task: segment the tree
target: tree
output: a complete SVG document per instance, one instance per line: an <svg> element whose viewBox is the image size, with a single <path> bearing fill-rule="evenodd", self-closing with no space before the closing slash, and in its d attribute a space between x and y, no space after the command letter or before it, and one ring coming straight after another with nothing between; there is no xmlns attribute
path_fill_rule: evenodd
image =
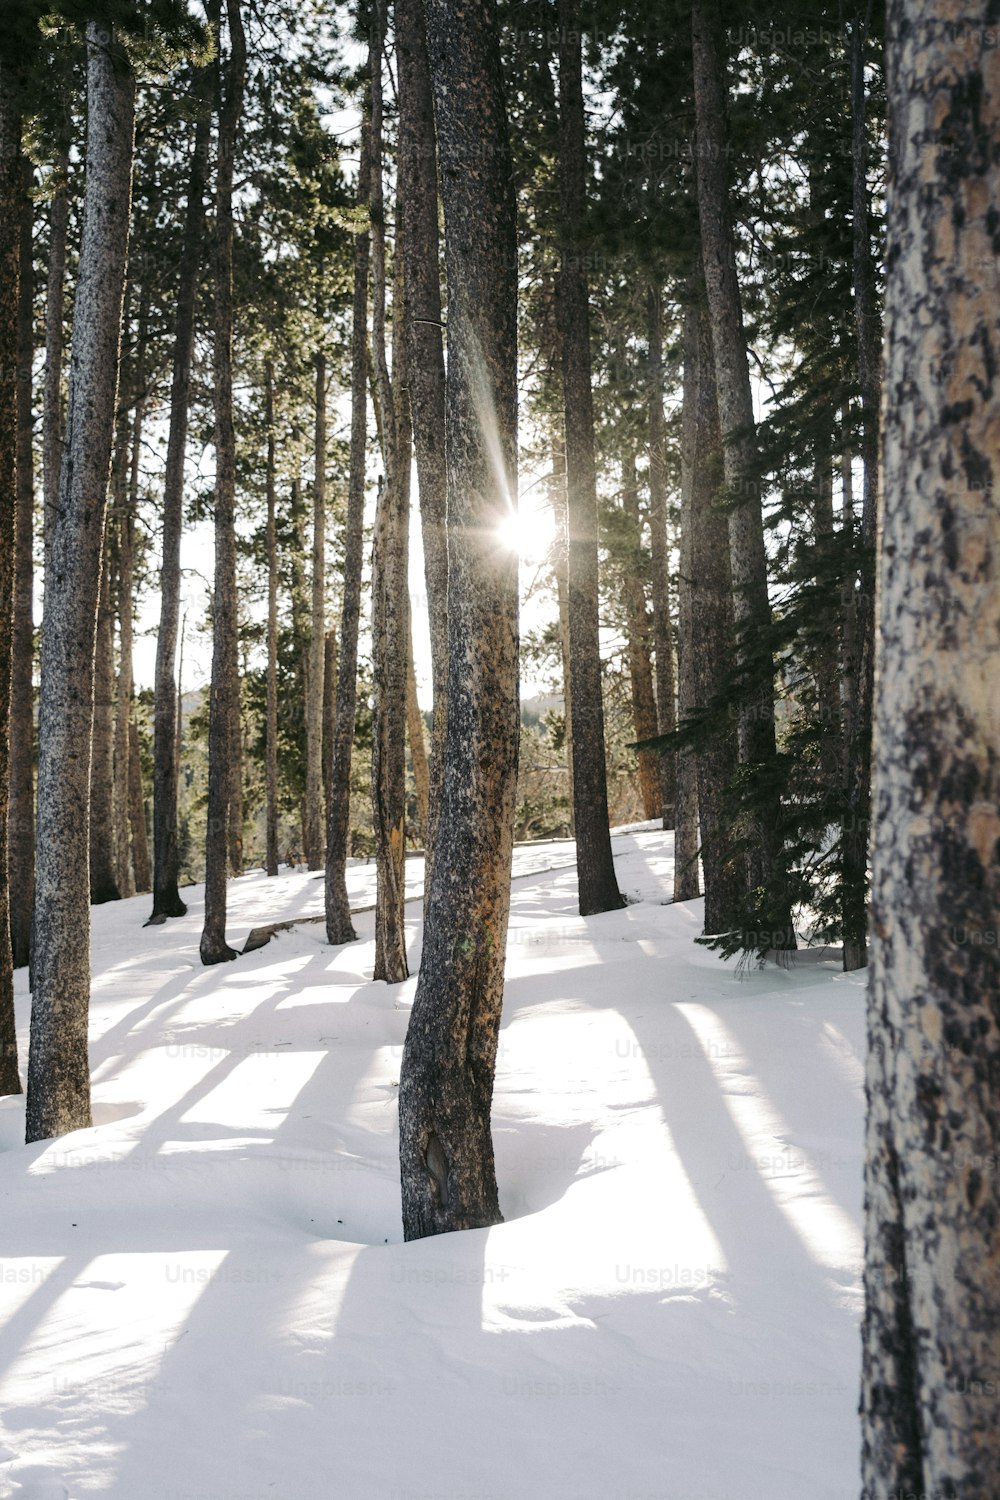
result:
<svg viewBox="0 0 1000 1500"><path fill-rule="evenodd" d="M624 904L617 885L609 830L598 610L598 522L592 400L588 294L581 243L586 206L585 124L582 85L582 54L576 0L559 0L559 182L562 234L557 290L562 357L569 537L568 594L574 809L580 912L583 916L618 908Z"/></svg>
<svg viewBox="0 0 1000 1500"><path fill-rule="evenodd" d="M672 733L676 727L675 684L670 615L667 519L666 437L663 407L662 301L659 286L651 284L647 290L647 332L649 356L648 423L651 552L652 556L652 600L658 730L661 735ZM660 756L660 771L664 828L673 826L676 815L678 761L668 752Z"/></svg>
<svg viewBox="0 0 1000 1500"><path fill-rule="evenodd" d="M314 478L313 485L312 550L310 581L310 631L306 681L306 777L303 820L304 853L309 870L317 870L324 866L323 834L324 818L322 769L324 724L325 638L326 502L326 428L327 370L325 353L320 349L315 356Z"/></svg>
<svg viewBox="0 0 1000 1500"><path fill-rule="evenodd" d="M67 430L57 511L52 519L43 631L39 727L38 815L33 982L27 1105L27 1141L45 1138L91 1124L87 1029L90 986L89 835L89 749L94 706L93 659L117 384L131 193L135 85L131 65L112 28L92 19L86 27L88 112L84 223L74 310Z"/></svg>
<svg viewBox="0 0 1000 1500"><path fill-rule="evenodd" d="M266 784L266 871L269 876L277 876L279 867L278 848L278 709L277 664L278 625L277 604L278 580L276 519L275 440L273 390L274 371L272 358L266 358L264 371L265 391L266 462L265 473L266 509L266 549L268 577L267 609L266 726L265 774Z"/></svg>
<svg viewBox="0 0 1000 1500"><path fill-rule="evenodd" d="M239 0L227 0L229 55L225 70L225 94L220 108L216 194L214 348L214 395L216 466L214 516L216 558L213 603L213 651L210 708L205 895L205 916L199 954L205 966L237 957L225 940L227 875L237 779L240 773L235 508L235 440L232 381L233 293L233 190L235 151L245 83L246 49Z"/></svg>
<svg viewBox="0 0 1000 1500"><path fill-rule="evenodd" d="M496 533L515 502L517 395L516 334L517 287L515 206L495 0L428 0L427 21L440 157L448 295L447 333L448 697L444 783L421 965L400 1075L400 1150L404 1233L407 1239L500 1221L489 1115L501 1011L513 840L518 740L518 646L516 561Z"/></svg>
<svg viewBox="0 0 1000 1500"><path fill-rule="evenodd" d="M990 14L983 4L957 12L930 0L915 6L894 0L889 10L888 71L890 114L882 528L880 553L878 695L874 732L874 835L866 1163L866 1252L862 1398L864 1495L870 1500L903 1494L986 1497L1000 1491L1000 1393L992 1376L1000 1327L994 1171L1000 1123L997 912L1000 908L1000 743L995 670L1000 614L999 408L991 351L998 340L993 209L1000 187L1000 82Z"/></svg>
<svg viewBox="0 0 1000 1500"><path fill-rule="evenodd" d="M34 652L33 597L34 478L32 389L34 286L31 191L34 173L29 160L22 156L17 343L17 505L14 553L14 614L12 638L10 759L9 883L12 957L15 968L29 963L34 876L35 799L34 792L34 703L33 680Z"/></svg>

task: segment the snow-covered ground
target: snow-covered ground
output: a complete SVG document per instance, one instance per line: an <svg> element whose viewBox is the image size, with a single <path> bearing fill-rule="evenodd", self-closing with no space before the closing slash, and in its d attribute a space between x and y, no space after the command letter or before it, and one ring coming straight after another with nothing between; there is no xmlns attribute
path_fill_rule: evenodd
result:
<svg viewBox="0 0 1000 1500"><path fill-rule="evenodd" d="M149 898L94 910L92 1033L96 1127L47 1144L23 1147L23 1101L0 1101L0 1495L31 1500L559 1500L850 1500L857 1494L863 979L814 960L743 976L695 944L701 903L671 906L672 836L652 829L615 838L619 881L635 904L593 919L577 917L571 844L518 848L494 1114L503 1226L403 1245L398 1211L396 1094L402 1045L416 980L395 988L372 983L372 916L358 917L359 943L331 950L319 925L303 925L231 964L203 970L197 956L202 890L189 890L187 918L144 930ZM232 882L230 940L241 944L252 926L322 910L322 882L304 872ZM373 866L355 865L349 875L358 906L373 897ZM411 963L419 956L420 903L411 904ZM28 999L19 976L22 1061L26 1054Z"/></svg>

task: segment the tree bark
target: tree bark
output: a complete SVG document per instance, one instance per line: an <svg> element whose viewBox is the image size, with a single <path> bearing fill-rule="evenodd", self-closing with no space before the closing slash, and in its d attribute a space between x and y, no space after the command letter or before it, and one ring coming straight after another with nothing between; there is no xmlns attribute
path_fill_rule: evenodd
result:
<svg viewBox="0 0 1000 1500"><path fill-rule="evenodd" d="M276 522L275 445L273 394L273 363L269 358L265 363L265 422L267 435L265 480L266 494L266 548L268 577L266 723L266 852L265 863L267 876L277 876L279 868L278 833L278 722L277 655L278 624L277 607L278 572Z"/></svg>
<svg viewBox="0 0 1000 1500"><path fill-rule="evenodd" d="M683 336L684 343L682 428L681 523L680 558L678 589L678 716L682 725L694 716L699 706L694 618L696 505L702 508L710 497L706 495L706 470L710 454L700 446L712 436L702 426L698 303L690 300L684 311ZM698 761L693 748L685 747L676 757L677 816L675 822L673 900L691 900L700 894L698 863Z"/></svg>
<svg viewBox="0 0 1000 1500"><path fill-rule="evenodd" d="M574 819L571 683L568 587L568 564L569 548L565 453L564 437L561 431L552 438L552 470L550 490L556 532L553 565L556 586L564 708L564 743L566 756L568 817L570 836L574 834Z"/></svg>
<svg viewBox="0 0 1000 1500"><path fill-rule="evenodd" d="M145 795L138 728L133 714L129 722L129 817L133 871L136 892L143 895L151 890L151 869L146 818Z"/></svg>
<svg viewBox="0 0 1000 1500"><path fill-rule="evenodd" d="M94 669L94 699L90 764L90 839L89 862L90 901L93 906L121 899L115 857L114 818L114 781L113 758L115 717L113 616L110 587L111 559L108 538L104 547L97 617ZM118 453L118 462L124 462L124 454Z"/></svg>
<svg viewBox="0 0 1000 1500"><path fill-rule="evenodd" d="M627 642L633 724L636 738L640 740L655 737L659 730L650 652L651 632L643 575L642 531L635 454L628 450L622 466L623 508L628 519L631 545L621 581L626 613ZM638 777L645 819L662 817L663 807L659 755L654 751L645 750L637 753Z"/></svg>
<svg viewBox="0 0 1000 1500"><path fill-rule="evenodd" d="M91 1125L87 1032L90 985L90 922L88 881L90 746L94 709L94 650L117 383L130 208L135 86L129 63L109 27L92 21L87 26L88 84L87 158L83 232L74 311L66 446L49 547L50 569L43 622L39 730L38 817L32 1005L27 1108L27 1138L30 1142Z"/></svg>
<svg viewBox="0 0 1000 1500"><path fill-rule="evenodd" d="M868 1000L865 1312L862 1379L863 1495L875 1500L907 1494L985 1500L1000 1492L1000 1389L995 1374L1000 1332L1000 1264L996 1252L996 1163L1000 1124L1000 942L1000 702L996 688L996 653L1000 624L1000 417L993 353L1000 335L996 289L996 203L1000 194L1000 61L989 7L892 0L889 11L887 87L891 118L888 191L883 496L879 565L877 700L874 740L872 955Z"/></svg>
<svg viewBox="0 0 1000 1500"><path fill-rule="evenodd" d="M424 840L425 854L428 824L429 784L429 769L424 734L424 724L418 700L411 628L408 642L406 695L407 737L410 751L421 836Z"/></svg>
<svg viewBox="0 0 1000 1500"><path fill-rule="evenodd" d="M346 861L349 853L351 774L356 712L358 645L362 570L367 424L367 340L370 231L367 226L355 238L352 331L351 428L347 512L344 537L344 581L332 764L328 801L325 903L327 940L334 945L355 939L346 884ZM362 120L358 190L358 203L369 209L371 164L370 104L366 101Z"/></svg>
<svg viewBox="0 0 1000 1500"><path fill-rule="evenodd" d="M68 219L68 150L62 144L53 165L54 190L49 209L49 251L47 273L45 317L45 369L43 395L43 534L45 550L45 580L49 578L49 545L58 502L64 438L63 380L64 322L64 292Z"/></svg>
<svg viewBox="0 0 1000 1500"><path fill-rule="evenodd" d="M406 295L407 356L409 399L418 482L424 568L431 647L433 714L427 815L424 819L425 898L429 893L443 776L443 753L447 712L447 566L445 424L445 377L442 324L435 127L423 3L397 4L394 14L399 99L398 152L398 194Z"/></svg>
<svg viewBox="0 0 1000 1500"><path fill-rule="evenodd" d="M34 804L33 569L34 482L32 388L32 369L34 350L33 310L34 305L31 186L34 172L27 158L22 158L17 335L17 441L16 458L17 500L14 560L10 743L10 801L8 858L12 957L15 968L29 963L34 877L35 808Z"/></svg>
<svg viewBox="0 0 1000 1500"><path fill-rule="evenodd" d="M175 675L181 598L181 539L183 527L184 472L196 306L204 244L207 159L211 128L210 93L212 65L200 68L196 92L197 112L187 192L175 315L169 423L163 497L163 532L160 580L160 613L155 670L153 750L153 919L183 916L187 908L178 891L179 866L177 814L178 763L176 757L176 726L180 708Z"/></svg>
<svg viewBox="0 0 1000 1500"><path fill-rule="evenodd" d="M14 610L14 568L18 504L18 431L17 410L20 228L23 190L20 117L15 81L8 65L0 59L0 1095L20 1093L13 991L13 973L9 891L10 743Z"/></svg>
<svg viewBox="0 0 1000 1500"><path fill-rule="evenodd" d="M651 284L647 291L647 331L649 354L649 379L647 388L652 575L651 590L658 731L661 735L673 733L676 727L675 683L670 603L667 513L666 430L663 408L662 306L659 287ZM659 757L664 828L673 828L677 804L678 756L669 753Z"/></svg>
<svg viewBox="0 0 1000 1500"><path fill-rule="evenodd" d="M242 104L246 65L245 41L239 0L227 0L229 55L225 70L225 91L219 118L216 200L214 374L216 472L215 493L215 562L212 669L210 706L204 927L200 943L200 957L205 966L237 957L226 941L227 865L231 857L230 838L239 765L239 698L235 524L235 443L232 384L233 293L233 219L232 206L235 150Z"/></svg>
<svg viewBox="0 0 1000 1500"><path fill-rule="evenodd" d="M310 630L305 719L306 753L305 802L303 835L305 860L310 870L322 869L324 864L324 812L323 759L325 657L326 481L326 359L321 351L315 356L315 392L314 467L310 606Z"/></svg>
<svg viewBox="0 0 1000 1500"><path fill-rule="evenodd" d="M773 663L770 644L771 623L758 458L746 341L738 280L728 177L727 103L716 0L696 0L691 11L697 141L697 190L703 263L714 354L728 509L729 546L738 652L743 681L737 723L739 756L757 805L746 828L747 886L752 901L758 895L768 902L768 930L743 933L747 949L794 948L795 939L786 903L770 894L780 850L780 818L777 792L771 789L776 769Z"/></svg>
<svg viewBox="0 0 1000 1500"><path fill-rule="evenodd" d="M586 159L581 46L576 0L559 0L559 182L562 243L557 289L565 420L569 540L569 617L574 811L580 914L589 915L623 906L615 873L609 827L598 608L598 519L590 355L588 289L582 265L582 236L586 211Z"/></svg>
<svg viewBox="0 0 1000 1500"><path fill-rule="evenodd" d="M386 282L382 171L382 93L380 61L384 34L384 0L374 0L373 17L371 222L372 226L372 356L382 418L382 450L385 475L376 506L372 575L373 697L372 730L372 795L377 869L375 978L396 984L408 976L405 934L405 769L406 667L409 633L407 562L411 436L406 390L405 333L405 301L397 215L397 254L393 305L394 327L392 380L386 358Z"/></svg>
<svg viewBox="0 0 1000 1500"><path fill-rule="evenodd" d="M448 586L448 711L442 805L419 979L400 1075L400 1146L404 1233L407 1238L496 1223L501 1220L489 1123L502 999L514 823L519 722L518 681L517 561L495 534L517 497L516 226L513 181L494 0L428 0L429 54L435 93L444 213L448 294L447 425L449 567Z"/></svg>

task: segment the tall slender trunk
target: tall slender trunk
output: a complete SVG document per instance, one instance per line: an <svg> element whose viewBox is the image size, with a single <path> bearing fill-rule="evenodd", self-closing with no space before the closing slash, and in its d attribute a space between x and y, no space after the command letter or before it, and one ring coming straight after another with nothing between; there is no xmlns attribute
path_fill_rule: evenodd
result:
<svg viewBox="0 0 1000 1500"><path fill-rule="evenodd" d="M678 581L678 715L682 726L696 713L699 703L694 622L696 505L705 505L705 477L709 454L700 448L707 435L701 426L701 377L699 335L699 310L696 302L690 300L685 308L683 330L684 350L683 379L680 567ZM697 758L693 749L687 746L676 756L677 817L675 822L673 899L680 902L699 896L697 804L699 779Z"/></svg>
<svg viewBox="0 0 1000 1500"><path fill-rule="evenodd" d="M429 769L424 734L424 725L418 699L412 638L412 629L410 627L407 660L407 708L407 739L409 743L420 829L426 851L428 823L429 786Z"/></svg>
<svg viewBox="0 0 1000 1500"><path fill-rule="evenodd" d="M556 585L564 711L564 737L567 771L567 796L569 831L572 837L574 826L571 681L570 654L568 568L569 544L566 481L565 446L561 430L553 439L550 493L553 509L555 529L555 541L553 563Z"/></svg>
<svg viewBox="0 0 1000 1500"><path fill-rule="evenodd" d="M742 939L748 949L794 948L795 941L786 899L772 889L781 850L778 794L773 785L776 767L773 664L770 639L771 623L758 458L747 349L737 272L728 175L727 98L720 44L721 25L716 0L696 0L691 11L697 140L697 191L705 281L711 325L728 507L729 544L737 641L742 678L737 725L740 760L756 807L746 816L747 886L752 900L768 903L757 915L767 921L768 931L745 932Z"/></svg>
<svg viewBox="0 0 1000 1500"><path fill-rule="evenodd" d="M701 711L721 697L734 659L734 613L726 515L719 504L723 486L723 464L711 324L704 298L703 278L697 273L694 294L695 341L690 343L691 329L685 331L685 365L696 371L695 389L697 420L694 442L695 461L691 481L691 637L696 708ZM698 815L705 900L705 933L711 935L734 931L745 897L746 879L744 862L735 854L730 800L739 765L736 727L729 718L718 723L697 754Z"/></svg>
<svg viewBox="0 0 1000 1500"><path fill-rule="evenodd" d="M122 894L128 896L148 888L141 878L141 860L137 856L133 795L132 732L135 711L133 669L134 543L144 402L139 394L133 415L127 503L117 517L119 656L118 692L115 738L117 867ZM136 375L137 389L142 385L142 343L146 319L141 309L139 318L140 340Z"/></svg>
<svg viewBox="0 0 1000 1500"><path fill-rule="evenodd" d="M820 762L824 791L838 791L841 779L842 749L840 620L835 618L832 630L827 622L814 653L813 669L819 732ZM828 576L838 542L834 527L832 433L818 434L815 444L813 476L813 527L818 565L822 576Z"/></svg>
<svg viewBox="0 0 1000 1500"><path fill-rule="evenodd" d="M346 884L346 867L350 836L350 786L356 712L358 642L363 554L363 534L367 423L367 355L368 283L370 236L367 226L355 239L352 328L351 427L347 513L344 537L343 595L333 751L328 803L325 905L327 938L332 945L347 942L355 938ZM371 167L370 108L366 105L362 120L358 196L359 205L369 207Z"/></svg>
<svg viewBox="0 0 1000 1500"><path fill-rule="evenodd" d="M140 894L148 893L151 888L151 871L146 814L145 794L138 727L134 715L129 720L129 782L128 786L129 816L133 873L136 892Z"/></svg>
<svg viewBox="0 0 1000 1500"><path fill-rule="evenodd" d="M373 307L372 353L382 418L385 483L380 487L376 509L372 577L372 630L373 640L372 791L377 869L375 978L396 984L408 976L405 934L405 768L406 668L409 632L407 561L411 448L411 426L406 391L405 293L398 210L393 308L393 365L391 381L386 356L386 284L382 173L382 96L380 59L384 32L383 0L376 0L373 8L372 135L372 169L371 190Z"/></svg>
<svg viewBox="0 0 1000 1500"><path fill-rule="evenodd" d="M49 574L43 623L39 729L38 818L32 1005L27 1108L27 1141L32 1142L91 1124L87 1039L90 984L90 921L88 880L90 743L94 711L94 649L116 397L130 209L135 84L127 59L107 25L91 21L87 27L88 81L87 157L83 231L74 312L66 444L58 501L50 531Z"/></svg>
<svg viewBox="0 0 1000 1500"><path fill-rule="evenodd" d="M443 796L422 960L400 1075L400 1149L404 1232L407 1238L496 1223L500 1218L489 1118L502 1002L515 806L519 717L516 559L496 542L496 532L517 494L516 220L495 0L429 0L426 16L440 150L448 291L447 436L449 555L448 600L449 685Z"/></svg>
<svg viewBox="0 0 1000 1500"><path fill-rule="evenodd" d="M846 971L864 967L867 962L867 871L871 787L871 728L873 699L875 643L874 620L875 572L874 557L878 478L879 410L881 397L880 360L880 331L871 243L865 118L864 47L867 24L856 18L852 30L852 173L853 195L853 274L862 418L863 493L854 631L854 696L850 716L850 735L846 749L846 777L843 846L843 963Z"/></svg>
<svg viewBox="0 0 1000 1500"><path fill-rule="evenodd" d="M437 170L433 105L423 4L397 5L394 14L399 100L397 172L406 297L407 356L409 399L418 482L424 568L431 647L433 710L427 815L424 820L425 874L425 906L429 893L443 778L443 752L447 713L447 573L445 415L445 377L441 305Z"/></svg>
<svg viewBox="0 0 1000 1500"><path fill-rule="evenodd" d="M160 580L160 618L156 649L153 742L153 921L184 915L187 908L178 891L179 865L177 813L178 765L176 757L176 728L179 706L175 674L181 594L181 543L184 503L184 471L187 436L191 367L194 347L195 311L204 250L205 198L208 152L211 130L210 90L213 68L208 65L200 70L196 90L197 112L189 175L176 299L169 422L163 496L163 532ZM209 16L218 17L218 2L209 6Z"/></svg>
<svg viewBox="0 0 1000 1500"><path fill-rule="evenodd" d="M642 533L635 453L627 451L622 466L623 509L629 521L630 541L629 556L623 571L622 590L625 604L632 713L635 736L639 740L655 737L659 729L650 652L651 624L647 608L643 572ZM655 751L645 750L637 754L639 785L645 819L662 816L662 796L659 757Z"/></svg>
<svg viewBox="0 0 1000 1500"><path fill-rule="evenodd" d="M588 288L582 265L582 235L586 209L586 159L581 43L576 0L558 0L559 123L559 180L562 242L557 287L563 378L569 531L569 616L574 810L580 913L585 916L623 906L615 873L609 826L598 607L598 518L590 353Z"/></svg>
<svg viewBox="0 0 1000 1500"><path fill-rule="evenodd" d="M10 745L14 591L14 563L17 528L18 490L17 475L18 441L17 403L20 228L23 190L20 117L15 82L8 65L0 59L0 1094L20 1093L14 1008L9 889Z"/></svg>
<svg viewBox="0 0 1000 1500"><path fill-rule="evenodd" d="M651 590L658 732L665 735L675 731L677 718L671 617L667 511L666 428L663 407L663 369L661 293L657 285L651 284L647 291L647 330L649 361L647 394L649 457L650 521L652 565ZM679 757L669 753L660 757L660 770L664 829L673 827L678 800L676 783L679 770Z"/></svg>
<svg viewBox="0 0 1000 1500"><path fill-rule="evenodd" d="M215 490L215 561L212 670L210 704L204 928L200 943L200 957L205 965L233 959L237 953L226 943L227 876L237 780L240 772L235 511L235 440L232 383L233 302L233 194L234 162L246 67L246 50L239 0L226 0L230 52L225 69L225 89L219 115L216 199L214 381L216 471Z"/></svg>
<svg viewBox="0 0 1000 1500"><path fill-rule="evenodd" d="M114 818L114 782L113 759L115 711L114 637L114 617L111 600L111 580L112 562L109 544L110 537L105 538L97 617L93 685L94 690L90 771L90 838L89 861L90 901L94 906L121 898L115 859ZM119 453L117 461L124 462L124 454Z"/></svg>
<svg viewBox="0 0 1000 1500"><path fill-rule="evenodd" d="M49 209L49 242L45 310L45 369L43 393L43 534L45 550L45 579L49 578L49 547L59 493L64 437L63 373L64 336L64 298L69 200L68 187L69 160L67 147L60 143L53 166L54 189Z"/></svg>
<svg viewBox="0 0 1000 1500"><path fill-rule="evenodd" d="M273 362L268 358L264 369L265 391L266 461L265 477L266 499L266 548L268 575L266 725L266 848L265 865L268 876L277 876L279 867L278 834L278 722L277 655L278 622L277 609L278 571L276 525L275 441L273 394Z"/></svg>
<svg viewBox="0 0 1000 1500"><path fill-rule="evenodd" d="M326 358L321 351L315 356L315 386L314 475L313 492L310 629L305 724L306 752L304 835L304 854L309 870L319 870L324 864L324 807L323 760L325 659L326 479Z"/></svg>
<svg viewBox="0 0 1000 1500"><path fill-rule="evenodd" d="M996 662L1000 622L1000 409L993 365L997 328L995 212L999 191L1000 82L990 7L890 2L887 50L891 150L888 157L883 512L880 527L877 681L873 803L879 813L872 848L872 956L868 995L865 1311L862 1378L863 1494L873 1500L908 1494L982 1500L1000 1493L1000 1386L995 1377L1000 1327L1000 1259L997 1255L996 1153L1000 1130L1000 943L1000 746Z"/></svg>
<svg viewBox="0 0 1000 1500"><path fill-rule="evenodd" d="M35 815L34 811L33 568L34 486L32 380L34 345L33 315L34 303L31 188L34 174L29 160L22 158L17 335L17 502L14 559L10 743L9 881L12 958L15 968L29 963L34 876Z"/></svg>

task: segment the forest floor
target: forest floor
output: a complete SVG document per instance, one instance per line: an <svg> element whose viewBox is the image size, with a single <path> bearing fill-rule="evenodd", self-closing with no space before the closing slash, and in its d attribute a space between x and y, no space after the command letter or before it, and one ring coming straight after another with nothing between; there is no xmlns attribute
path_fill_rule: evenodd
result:
<svg viewBox="0 0 1000 1500"><path fill-rule="evenodd" d="M572 844L518 849L493 1124L504 1225L403 1245L400 1226L396 1103L401 1051L417 979L394 988L372 982L373 916L358 917L359 943L330 950L319 925L302 925L234 963L204 970L198 960L202 889L189 890L187 918L143 929L149 897L94 909L92 1044L95 1127L25 1148L22 1100L0 1103L0 1496L28 1500L739 1500L853 1500L857 1493L862 1157L863 976L844 976L832 956L742 975L696 944L702 904L671 905L672 835L652 830L617 835L613 847L628 909L585 920L576 916ZM254 873L230 884L230 940L241 945L252 926L322 910L322 879L299 871L270 880ZM372 899L374 866L353 865L348 876L358 906ZM25 973L18 975L21 1056L26 1057L28 1002ZM419 957L420 903L409 906L411 964Z"/></svg>

